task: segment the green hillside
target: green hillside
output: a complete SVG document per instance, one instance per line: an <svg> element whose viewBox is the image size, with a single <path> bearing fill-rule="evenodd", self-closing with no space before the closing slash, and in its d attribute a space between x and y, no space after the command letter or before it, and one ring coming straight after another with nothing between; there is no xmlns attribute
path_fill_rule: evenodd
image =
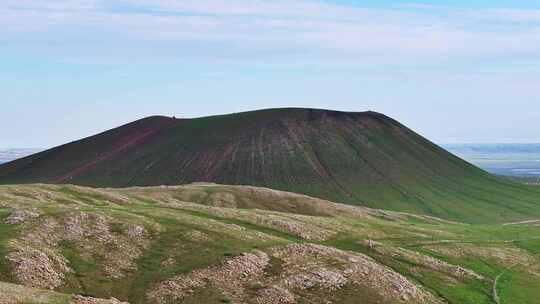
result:
<svg viewBox="0 0 540 304"><path fill-rule="evenodd" d="M540 231L535 222L507 225L475 225L452 222L431 217L343 205L301 195L263 188L206 184L193 184L184 186L113 189L97 189L66 185L26 185L0 186L0 304L36 303L51 304L117 304L122 300L131 304L214 303L258 304L286 303L404 304L492 304L496 298L502 303L537 304L540 297Z"/></svg>
<svg viewBox="0 0 540 304"><path fill-rule="evenodd" d="M75 142L0 166L0 184L37 183L66 183L102 187L114 187L174 185L196 182L213 182L226 184L262 186L299 193L354 205L432 215L444 218L469 222L502 222L540 217L540 190L495 177L459 159L392 119L374 112L352 113L310 109L275 109L193 119L176 119L164 117L151 117Z"/></svg>

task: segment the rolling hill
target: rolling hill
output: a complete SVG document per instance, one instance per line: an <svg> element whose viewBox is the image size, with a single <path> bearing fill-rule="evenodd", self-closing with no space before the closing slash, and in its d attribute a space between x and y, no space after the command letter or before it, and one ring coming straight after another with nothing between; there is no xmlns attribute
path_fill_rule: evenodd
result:
<svg viewBox="0 0 540 304"><path fill-rule="evenodd" d="M540 230L535 222L511 224L472 225L448 221L432 217L341 204L297 194L264 188L197 183L179 186L139 187L116 189L99 189L68 185L48 185L40 184L0 186L0 304L40 303L47 304L120 304L120 300L131 304L214 303L261 304L281 303L286 304L357 304L478 304L507 303L537 304L540 297Z"/></svg>
<svg viewBox="0 0 540 304"><path fill-rule="evenodd" d="M472 222L500 222L540 217L540 190L495 177L454 156L387 116L373 112L352 113L313 109L288 108L266 110L190 119L178 119L167 117L149 117L94 136L61 146L0 166L0 184L41 183L73 184L98 187L116 187L174 185L196 182L213 182L225 184L260 186L299 193L343 203L393 210L432 215L448 219Z"/></svg>

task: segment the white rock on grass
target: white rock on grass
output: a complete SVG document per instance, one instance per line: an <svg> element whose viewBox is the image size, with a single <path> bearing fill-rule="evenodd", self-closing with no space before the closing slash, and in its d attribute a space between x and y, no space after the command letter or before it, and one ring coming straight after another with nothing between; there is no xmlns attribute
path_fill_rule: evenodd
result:
<svg viewBox="0 0 540 304"><path fill-rule="evenodd" d="M22 223L27 221L27 220L39 217L38 213L26 210L15 210L5 219L5 223L8 224L13 225Z"/></svg>

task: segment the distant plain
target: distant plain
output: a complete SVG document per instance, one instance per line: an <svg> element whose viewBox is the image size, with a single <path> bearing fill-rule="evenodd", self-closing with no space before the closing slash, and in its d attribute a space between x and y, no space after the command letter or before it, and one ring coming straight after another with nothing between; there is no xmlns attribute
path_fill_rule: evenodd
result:
<svg viewBox="0 0 540 304"><path fill-rule="evenodd" d="M10 148L4 149L0 148L0 164L4 163L20 158L39 152L43 150L44 149L34 148Z"/></svg>
<svg viewBox="0 0 540 304"><path fill-rule="evenodd" d="M536 178L540 178L540 144L446 144L441 146L450 152L471 163L493 174L517 177Z"/></svg>

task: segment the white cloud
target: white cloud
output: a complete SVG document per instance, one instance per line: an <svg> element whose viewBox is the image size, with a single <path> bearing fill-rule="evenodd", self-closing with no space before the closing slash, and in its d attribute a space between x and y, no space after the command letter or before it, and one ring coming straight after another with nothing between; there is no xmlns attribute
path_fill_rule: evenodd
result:
<svg viewBox="0 0 540 304"><path fill-rule="evenodd" d="M297 0L213 0L130 0L121 0L121 3L128 4L165 11L171 11L211 15L232 16L265 16L269 17L284 16L311 17L348 16L352 8L344 6L328 4L321 1ZM362 10L357 8L352 10L357 11Z"/></svg>
<svg viewBox="0 0 540 304"><path fill-rule="evenodd" d="M114 1L82 0L61 1L56 0L4 0L0 6L0 40L16 45L22 38L25 42L34 42L63 39L63 45L75 44L84 39L101 39L112 44L125 42L147 48L150 41L155 47L157 56L164 45L183 45L185 49L178 50L178 55L198 53L216 56L227 55L242 60L250 55L259 57L261 52L279 54L298 54L304 52L338 60L368 60L393 61L467 59L489 58L505 56L536 56L540 51L540 10L482 9L469 10L445 7L427 6L388 9L362 8L312 0L121 0ZM202 44L216 45L216 50L200 49Z"/></svg>
<svg viewBox="0 0 540 304"><path fill-rule="evenodd" d="M23 10L59 10L63 11L84 10L95 9L100 1L96 0L41 0L43 1L35 0L3 0L1 5L6 8L12 9Z"/></svg>

